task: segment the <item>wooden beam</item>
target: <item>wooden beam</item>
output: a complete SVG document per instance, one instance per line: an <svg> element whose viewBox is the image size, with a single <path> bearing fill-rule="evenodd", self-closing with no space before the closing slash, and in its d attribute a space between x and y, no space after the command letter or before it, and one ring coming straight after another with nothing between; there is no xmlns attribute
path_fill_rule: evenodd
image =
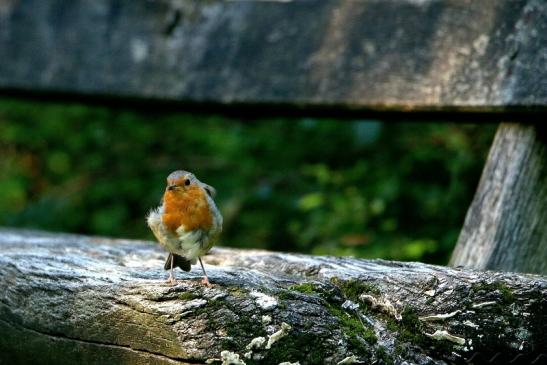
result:
<svg viewBox="0 0 547 365"><path fill-rule="evenodd" d="M500 125L492 146L475 196L467 214L463 228L451 260L451 265L469 268L547 274L547 129L541 125L528 125L505 123Z"/></svg>
<svg viewBox="0 0 547 365"><path fill-rule="evenodd" d="M189 1L45 0L0 0L0 92L21 91L60 92L69 94L130 97L192 103L210 102L224 105L317 106L332 106L337 110L418 111L546 111L547 104L547 3L541 0L419 1L398 0L324 1Z"/></svg>
<svg viewBox="0 0 547 365"><path fill-rule="evenodd" d="M546 277L455 269L426 264L354 259L215 248L205 260L213 288L200 285L200 269L185 274L177 269L178 284L172 287L166 283L167 274L163 269L164 253L156 243L0 229L0 364L105 364L116 363L139 364L252 364L277 365L284 362L306 365L354 363L402 364L486 363L495 356L517 363L540 363L547 345L545 333L547 286ZM228 362L227 357L237 355L242 362Z"/></svg>

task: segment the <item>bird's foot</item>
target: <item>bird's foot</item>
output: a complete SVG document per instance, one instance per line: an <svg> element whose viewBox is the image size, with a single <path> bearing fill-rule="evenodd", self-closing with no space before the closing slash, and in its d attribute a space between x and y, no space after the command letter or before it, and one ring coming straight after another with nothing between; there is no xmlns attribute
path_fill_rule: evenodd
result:
<svg viewBox="0 0 547 365"><path fill-rule="evenodd" d="M173 276L169 276L168 280L166 281L169 285L173 286L177 285L177 282Z"/></svg>
<svg viewBox="0 0 547 365"><path fill-rule="evenodd" d="M202 284L207 287L212 287L212 285L209 281L207 276L206 276L201 280L201 284Z"/></svg>

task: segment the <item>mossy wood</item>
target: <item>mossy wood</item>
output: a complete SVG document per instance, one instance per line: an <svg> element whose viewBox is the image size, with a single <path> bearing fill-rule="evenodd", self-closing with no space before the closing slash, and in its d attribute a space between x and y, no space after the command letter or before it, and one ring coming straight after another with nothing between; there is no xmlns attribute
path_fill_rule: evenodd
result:
<svg viewBox="0 0 547 365"><path fill-rule="evenodd" d="M501 353L504 359L518 358L521 363L540 360L547 345L547 279L541 276L461 270L423 264L221 249L215 249L205 260L213 288L200 285L200 271L178 272L179 284L167 286L163 262L166 254L150 242L111 239L4 229L0 233L0 364L104 364L108 363L147 364L278 364L285 361L303 364L397 363L436 364L472 362L481 363Z"/></svg>
<svg viewBox="0 0 547 365"><path fill-rule="evenodd" d="M261 105L284 106L276 111L305 107L335 108L339 113L343 110L442 111L546 110L547 102L547 3L542 0L490 0L462 2L458 0L429 1L383 0L335 1L236 1L168 0L155 1L77 0L66 1L36 0L0 0L0 54L5 56L0 63L0 89L25 91L60 92L69 94L131 97L192 103L210 102L216 105Z"/></svg>

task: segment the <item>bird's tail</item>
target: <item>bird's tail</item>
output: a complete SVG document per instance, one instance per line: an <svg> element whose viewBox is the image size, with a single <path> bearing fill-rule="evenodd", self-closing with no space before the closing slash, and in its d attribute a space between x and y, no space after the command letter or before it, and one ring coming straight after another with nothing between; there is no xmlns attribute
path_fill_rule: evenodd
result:
<svg viewBox="0 0 547 365"><path fill-rule="evenodd" d="M175 254L169 253L169 255L165 263L164 268L166 270L170 270L171 268L171 262L173 259L173 267L178 267L184 271L189 272L191 269L191 261L182 256Z"/></svg>

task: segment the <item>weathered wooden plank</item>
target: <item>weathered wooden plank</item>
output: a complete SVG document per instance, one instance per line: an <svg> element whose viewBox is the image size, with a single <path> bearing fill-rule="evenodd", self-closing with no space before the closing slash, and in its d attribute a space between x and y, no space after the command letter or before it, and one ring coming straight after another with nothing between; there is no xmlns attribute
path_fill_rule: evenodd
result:
<svg viewBox="0 0 547 365"><path fill-rule="evenodd" d="M468 111L515 110L547 110L547 2L540 0L494 0L472 1L448 0L274 1L82 0L65 1L45 0L0 0L0 89L63 92L87 95L119 96L190 102L211 102L227 104L302 106L335 106L339 109L398 110L464 110Z"/></svg>
<svg viewBox="0 0 547 365"><path fill-rule="evenodd" d="M461 270L423 264L285 254L260 251L216 249L205 260L213 288L200 285L200 272L178 273L179 283L171 288L165 281L167 276L162 268L165 255L155 243L2 229L0 235L0 364L95 364L118 363L143 364L190 364L219 363L224 350L238 355L247 364L278 364L285 361L302 364L335 364L354 355L358 363L437 364L474 362L483 363L499 353L508 361L518 356L520 363L536 361L547 346L545 334L547 319L547 279L540 276ZM251 350L247 347L253 340L256 347Z"/></svg>
<svg viewBox="0 0 547 365"><path fill-rule="evenodd" d="M453 266L464 266L468 268L547 274L547 129L541 125L527 125L506 123L500 125L492 146L475 196L467 214L463 228L451 260Z"/></svg>

